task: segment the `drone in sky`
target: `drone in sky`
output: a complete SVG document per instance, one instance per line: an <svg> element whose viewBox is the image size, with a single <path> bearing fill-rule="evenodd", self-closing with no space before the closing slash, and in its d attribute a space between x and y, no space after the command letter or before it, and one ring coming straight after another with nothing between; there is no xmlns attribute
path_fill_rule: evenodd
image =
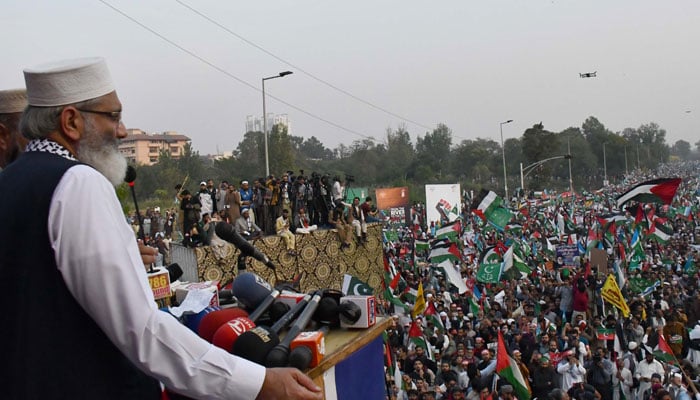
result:
<svg viewBox="0 0 700 400"><path fill-rule="evenodd" d="M581 73L579 73L581 79L582 78L591 78L596 77L597 71L593 71L595 72Z"/></svg>

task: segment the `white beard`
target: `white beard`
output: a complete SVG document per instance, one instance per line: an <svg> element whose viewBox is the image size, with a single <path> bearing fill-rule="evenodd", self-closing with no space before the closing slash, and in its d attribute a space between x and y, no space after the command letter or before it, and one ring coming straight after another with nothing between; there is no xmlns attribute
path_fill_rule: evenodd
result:
<svg viewBox="0 0 700 400"><path fill-rule="evenodd" d="M103 175L115 186L123 183L126 172L127 165L127 161L119 152L118 147L119 141L116 137L108 138L98 131L92 119L86 117L85 122L85 136L79 141L78 159L94 168Z"/></svg>

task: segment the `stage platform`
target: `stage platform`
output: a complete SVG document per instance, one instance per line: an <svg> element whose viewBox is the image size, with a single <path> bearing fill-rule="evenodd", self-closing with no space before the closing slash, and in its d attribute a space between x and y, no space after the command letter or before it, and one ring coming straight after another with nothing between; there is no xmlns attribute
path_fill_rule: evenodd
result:
<svg viewBox="0 0 700 400"><path fill-rule="evenodd" d="M296 257L287 254L283 240L277 236L269 236L255 240L251 243L271 259L277 267L275 272L248 256L246 269L257 274L272 284L283 281L291 281L300 276L299 286L302 292L320 288L341 289L343 277L346 273L357 277L367 283L375 290L375 294L381 293L381 288L384 270L383 264L382 231L381 223L368 224L367 242L364 244L354 243L346 249L340 249L341 243L336 232L332 230L318 230L310 234L296 234ZM219 280L223 285L233 280L237 271L237 258L240 251L228 242L215 238L211 246L188 248L173 243L171 247L171 261L180 264L184 271L183 280L196 281Z"/></svg>

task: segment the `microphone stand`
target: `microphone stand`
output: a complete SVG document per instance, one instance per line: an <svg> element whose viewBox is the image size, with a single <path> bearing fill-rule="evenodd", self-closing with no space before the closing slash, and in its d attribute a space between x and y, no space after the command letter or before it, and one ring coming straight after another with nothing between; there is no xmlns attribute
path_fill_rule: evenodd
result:
<svg viewBox="0 0 700 400"><path fill-rule="evenodd" d="M137 221L139 229L138 230L137 237L145 244L145 232L143 226L136 196L135 190L134 183L136 176L135 170L131 165L127 169L127 176L125 180L128 184L130 188L135 207ZM150 264L148 273L153 273L155 272L153 263Z"/></svg>

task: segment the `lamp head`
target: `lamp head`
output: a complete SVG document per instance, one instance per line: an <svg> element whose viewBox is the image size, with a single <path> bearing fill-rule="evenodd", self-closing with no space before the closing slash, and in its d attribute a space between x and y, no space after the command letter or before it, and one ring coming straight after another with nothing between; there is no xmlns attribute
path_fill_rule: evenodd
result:
<svg viewBox="0 0 700 400"><path fill-rule="evenodd" d="M293 74L293 72L291 71L282 71L284 72L280 72L279 75L281 77L283 77L287 75Z"/></svg>

